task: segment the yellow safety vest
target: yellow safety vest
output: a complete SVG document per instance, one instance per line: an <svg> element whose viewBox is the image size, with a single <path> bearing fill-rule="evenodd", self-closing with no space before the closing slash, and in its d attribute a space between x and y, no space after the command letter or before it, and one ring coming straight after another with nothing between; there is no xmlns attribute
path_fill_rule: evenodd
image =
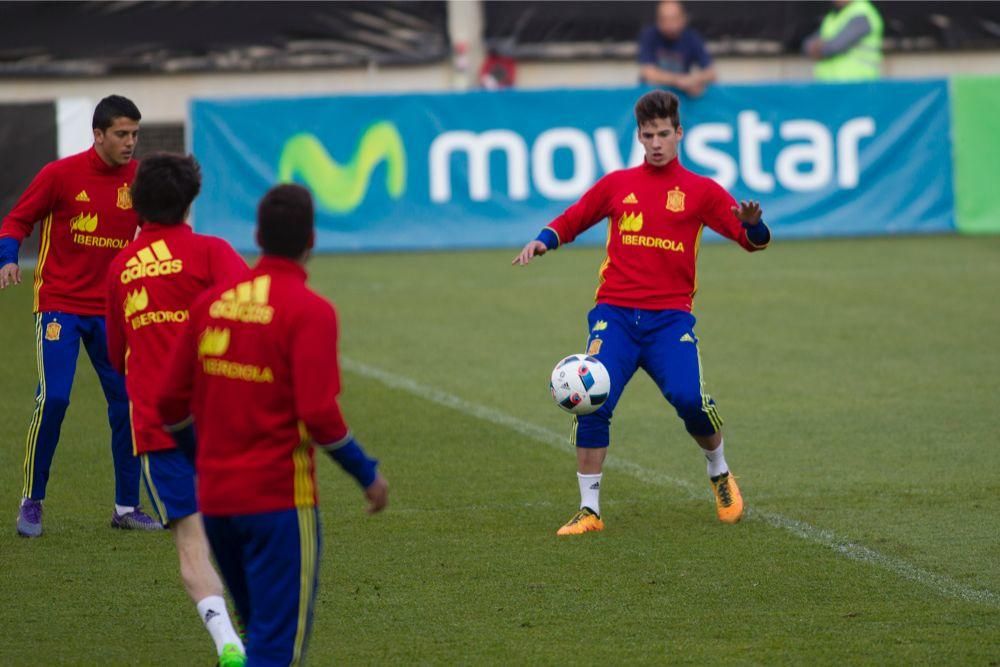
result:
<svg viewBox="0 0 1000 667"><path fill-rule="evenodd" d="M817 80L826 81L845 81L877 79L881 76L883 20L869 0L853 0L842 8L827 14L821 25L819 33L820 39L827 41L836 37L851 20L859 16L866 16L872 30L848 51L818 61L814 68L814 75Z"/></svg>

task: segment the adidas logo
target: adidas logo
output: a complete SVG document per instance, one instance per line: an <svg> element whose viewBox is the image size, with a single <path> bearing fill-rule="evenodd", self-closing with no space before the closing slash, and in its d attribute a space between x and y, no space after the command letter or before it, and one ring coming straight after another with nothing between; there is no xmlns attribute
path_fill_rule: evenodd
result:
<svg viewBox="0 0 1000 667"><path fill-rule="evenodd" d="M602 320L598 320L593 327L592 332L596 332L606 330L608 325L606 321Z"/></svg>
<svg viewBox="0 0 1000 667"><path fill-rule="evenodd" d="M634 193L631 193L622 200L622 204L638 204L638 201Z"/></svg>
<svg viewBox="0 0 1000 667"><path fill-rule="evenodd" d="M679 342L687 342L694 343L696 342L694 338L688 333L685 333L679 340Z"/></svg>
<svg viewBox="0 0 1000 667"><path fill-rule="evenodd" d="M83 190L75 196L75 201L80 202L84 202L89 203L90 199L88 195L85 190Z"/></svg>
<svg viewBox="0 0 1000 667"><path fill-rule="evenodd" d="M137 312L144 310L149 306L149 301L148 292L144 286L140 289L127 293L126 299L123 305L125 318L128 318Z"/></svg>
<svg viewBox="0 0 1000 667"><path fill-rule="evenodd" d="M230 342L231 336L229 328L223 328L207 327L202 333L199 338L198 353L199 358L207 356L222 356L227 352Z"/></svg>
<svg viewBox="0 0 1000 667"><path fill-rule="evenodd" d="M174 259L166 244L163 240L157 240L147 247L137 251L135 256L126 262L126 267L122 272L120 278L123 285L141 278L164 276L180 272L184 269L182 259Z"/></svg>
<svg viewBox="0 0 1000 667"><path fill-rule="evenodd" d="M212 318L259 324L268 324L273 320L274 308L269 305L269 294L271 279L269 275L257 276L254 280L240 283L233 288L225 291L219 297L210 307L209 314Z"/></svg>
<svg viewBox="0 0 1000 667"><path fill-rule="evenodd" d="M205 613L204 622L207 624L214 618L220 615L219 613L214 610L210 609Z"/></svg>
<svg viewBox="0 0 1000 667"><path fill-rule="evenodd" d="M600 482L596 482L590 486L589 489L592 490L599 490L600 488Z"/></svg>

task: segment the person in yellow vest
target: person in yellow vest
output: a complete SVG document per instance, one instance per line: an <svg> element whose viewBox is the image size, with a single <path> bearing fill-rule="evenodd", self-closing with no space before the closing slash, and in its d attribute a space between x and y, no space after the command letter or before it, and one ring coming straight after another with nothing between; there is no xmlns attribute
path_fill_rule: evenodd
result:
<svg viewBox="0 0 1000 667"><path fill-rule="evenodd" d="M817 61L814 67L815 80L830 82L872 80L881 76L883 21L878 11L869 0L834 0L833 7L824 18L818 31L807 37L803 44L803 53Z"/></svg>

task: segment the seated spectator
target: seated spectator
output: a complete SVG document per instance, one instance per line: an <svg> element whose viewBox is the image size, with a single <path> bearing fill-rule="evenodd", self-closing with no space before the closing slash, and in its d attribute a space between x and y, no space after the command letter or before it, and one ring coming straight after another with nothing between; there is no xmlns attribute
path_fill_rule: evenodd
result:
<svg viewBox="0 0 1000 667"><path fill-rule="evenodd" d="M883 21L878 11L869 0L834 0L833 7L824 18L818 31L806 38L803 43L803 53L817 61L814 67L814 78L821 81L852 81L878 79L881 74Z"/></svg>
<svg viewBox="0 0 1000 667"><path fill-rule="evenodd" d="M716 74L712 60L705 47L702 37L694 30L688 27L686 12L680 2L665 0L658 5L656 25L645 28L639 38L639 49L640 81L649 85L674 88L692 97L700 97L708 85L716 80Z"/></svg>

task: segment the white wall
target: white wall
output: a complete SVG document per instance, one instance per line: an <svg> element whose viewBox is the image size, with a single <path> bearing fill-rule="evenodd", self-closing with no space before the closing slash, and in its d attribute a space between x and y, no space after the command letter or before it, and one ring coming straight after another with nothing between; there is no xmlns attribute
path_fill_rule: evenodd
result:
<svg viewBox="0 0 1000 667"><path fill-rule="evenodd" d="M110 93L122 94L136 100L147 123L181 122L187 117L187 100L196 97L299 95L318 95L336 93L388 93L449 90L462 87L463 77L456 74L450 62L441 65L283 72L126 76L95 78L50 78L0 79L0 102L50 100L69 97L96 100ZM628 86L636 82L636 67L632 62L616 60L520 63L518 76L520 88ZM940 77L956 74L1000 74L1000 52L934 53L914 55L889 55L884 70L887 76L907 78ZM720 58L716 60L721 82L809 80L812 66L803 58L796 56L758 58Z"/></svg>

